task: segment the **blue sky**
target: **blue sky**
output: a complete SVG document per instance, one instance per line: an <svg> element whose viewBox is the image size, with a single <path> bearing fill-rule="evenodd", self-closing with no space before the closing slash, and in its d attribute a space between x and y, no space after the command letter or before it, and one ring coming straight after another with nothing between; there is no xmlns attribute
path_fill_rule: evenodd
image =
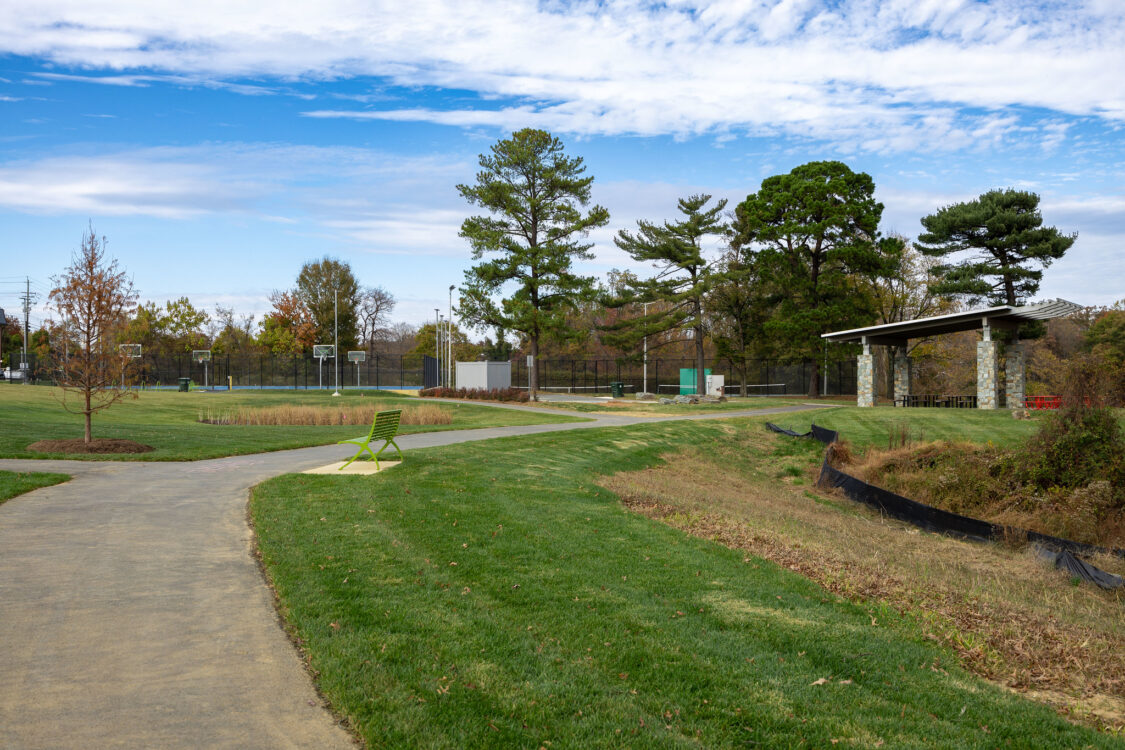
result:
<svg viewBox="0 0 1125 750"><path fill-rule="evenodd" d="M632 266L611 237L640 218L670 218L677 197L703 191L738 202L765 178L814 159L839 159L872 175L885 208L883 229L914 237L922 215L997 186L1040 192L1046 221L1080 237L1068 256L1047 270L1040 296L1106 305L1125 297L1125 8L1115 0L1040 3L943 0L752 0L710 3L421 2L412 4L327 0L315 4L88 0L18 0L0 8L0 307L13 311L25 274L43 299L91 220L143 295L159 302L184 295L210 310L218 303L260 315L272 290L291 287L302 263L328 254L350 262L362 284L383 286L400 300L394 318L416 324L431 316L472 261L457 228L470 212L454 185L474 179L477 155L519 126L547 127L587 162L596 200L611 210L611 225L591 235L597 258L585 267L592 274Z"/></svg>

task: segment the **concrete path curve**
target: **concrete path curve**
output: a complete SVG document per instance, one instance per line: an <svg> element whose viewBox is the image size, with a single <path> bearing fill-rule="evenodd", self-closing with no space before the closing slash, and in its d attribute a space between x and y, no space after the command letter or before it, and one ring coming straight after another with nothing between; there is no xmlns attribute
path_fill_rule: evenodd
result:
<svg viewBox="0 0 1125 750"><path fill-rule="evenodd" d="M248 489L270 477L346 459L349 448L334 445L279 452L184 463L0 460L0 470L66 472L75 478L70 482L25 494L0 505L0 748L349 748L354 741L327 710L283 631L253 554L252 535L246 520ZM424 433L399 438L403 450L501 437L682 419L592 415L589 422ZM695 415L688 419L732 418L821 407L811 405Z"/></svg>

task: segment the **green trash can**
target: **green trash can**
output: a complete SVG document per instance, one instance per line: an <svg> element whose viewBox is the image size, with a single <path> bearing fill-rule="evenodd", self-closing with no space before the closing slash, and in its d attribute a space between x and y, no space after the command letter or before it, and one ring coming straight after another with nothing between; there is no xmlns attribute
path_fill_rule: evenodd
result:
<svg viewBox="0 0 1125 750"><path fill-rule="evenodd" d="M624 396L624 383L615 381L610 383L611 393L612 397L616 398L620 398Z"/></svg>
<svg viewBox="0 0 1125 750"><path fill-rule="evenodd" d="M178 379L178 392L188 392L190 388L191 379L189 378L183 377Z"/></svg>

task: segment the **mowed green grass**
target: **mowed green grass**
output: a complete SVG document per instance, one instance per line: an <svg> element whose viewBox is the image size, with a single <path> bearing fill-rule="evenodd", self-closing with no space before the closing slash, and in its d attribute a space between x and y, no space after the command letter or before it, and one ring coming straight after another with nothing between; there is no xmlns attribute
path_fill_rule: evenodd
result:
<svg viewBox="0 0 1125 750"><path fill-rule="evenodd" d="M706 422L672 422L508 439L409 452L403 465L373 477L283 476L254 490L250 507L264 564L280 598L281 612L307 655L321 690L371 747L1028 747L1119 747L1119 740L1070 724L1050 710L966 674L953 653L923 639L913 623L883 606L850 604L790 571L623 510L616 497L595 483L601 475L650 467L686 445L718 445L736 430L763 430L764 418Z"/></svg>
<svg viewBox="0 0 1125 750"><path fill-rule="evenodd" d="M273 406L285 404L337 405L360 399L377 400L381 408L392 409L427 403L413 397L375 392L346 392L343 397L333 398L328 391L275 391L195 392L141 391L137 400L125 399L93 416L93 435L97 438L122 438L152 446L155 450L144 454L74 455L29 452L27 446L39 440L82 438L83 416L65 411L59 402L59 388L4 384L0 386L0 458L63 458L97 460L193 460L328 444L360 435L366 429L354 426L262 426L214 425L199 422L199 416L244 406ZM452 415L451 425L401 426L402 433L577 421L584 421L576 416L543 414L471 404L437 404Z"/></svg>
<svg viewBox="0 0 1125 750"><path fill-rule="evenodd" d="M661 404L657 402L635 401L630 395L613 403L591 403L560 401L543 402L539 405L581 413L603 413L663 416L682 416L695 414L772 408L810 402L808 399L772 397L766 398L733 398L721 403L679 404Z"/></svg>
<svg viewBox="0 0 1125 750"><path fill-rule="evenodd" d="M1010 448L1021 444L1036 432L1044 415L1038 414L1027 420L1015 420L1008 410L985 411L976 409L898 408L889 406L869 408L847 407L842 406L809 413L775 415L770 421L788 429L800 432L807 431L813 422L820 426L839 431L841 439L862 448L872 445L886 449L891 434L899 435L905 432L913 442L922 442L938 440L971 442L982 444L990 442L998 446Z"/></svg>
<svg viewBox="0 0 1125 750"><path fill-rule="evenodd" d="M0 504L13 497L37 489L68 481L71 477L66 474L38 472L14 472L0 470Z"/></svg>

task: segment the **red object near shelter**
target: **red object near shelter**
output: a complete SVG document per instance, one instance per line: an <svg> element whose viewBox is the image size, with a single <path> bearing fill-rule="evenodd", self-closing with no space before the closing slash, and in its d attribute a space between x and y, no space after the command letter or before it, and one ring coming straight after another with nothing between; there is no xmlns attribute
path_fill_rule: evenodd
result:
<svg viewBox="0 0 1125 750"><path fill-rule="evenodd" d="M1047 396L1035 396L1026 398L1024 402L1025 409L1033 410L1058 410L1061 406L1061 396L1053 395Z"/></svg>

